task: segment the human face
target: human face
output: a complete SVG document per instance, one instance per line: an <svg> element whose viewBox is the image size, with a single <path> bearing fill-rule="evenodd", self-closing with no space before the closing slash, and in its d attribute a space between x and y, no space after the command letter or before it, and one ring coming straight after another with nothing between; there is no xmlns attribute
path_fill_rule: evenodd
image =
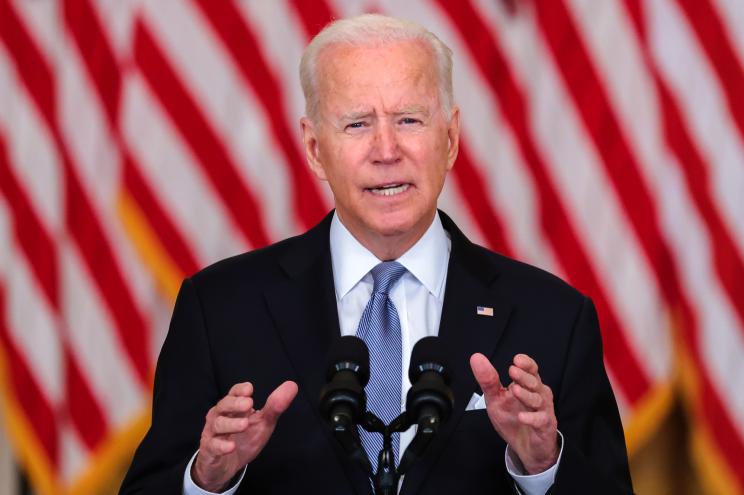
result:
<svg viewBox="0 0 744 495"><path fill-rule="evenodd" d="M316 122L306 117L301 120L307 158L313 171L319 179L328 181L333 193L339 218L356 239L382 260L398 258L419 239L431 224L436 213L436 204L446 176L457 156L459 133L459 109L453 107L451 119L446 120L441 109L435 61L430 48L422 41L400 41L376 45L363 46L331 45L321 53L318 62L318 79L319 115Z"/></svg>

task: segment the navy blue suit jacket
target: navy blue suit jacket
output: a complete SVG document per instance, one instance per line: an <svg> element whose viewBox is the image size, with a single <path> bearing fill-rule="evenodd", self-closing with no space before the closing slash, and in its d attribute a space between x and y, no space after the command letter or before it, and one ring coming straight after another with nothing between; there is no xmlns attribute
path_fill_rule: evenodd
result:
<svg viewBox="0 0 744 495"><path fill-rule="evenodd" d="M304 234L262 249L223 260L185 280L179 292L168 335L159 357L155 381L152 426L137 451L120 492L124 494L180 494L186 464L197 448L207 412L238 382L251 381L255 388L255 401L260 407L271 391L286 379L298 382L299 394L280 420L271 439L257 459L249 465L238 494L286 493L371 494L370 484L361 469L349 461L318 412L318 397L324 381L325 356L332 341L340 335L329 245L330 213L319 225ZM467 403L478 387L469 368L469 357L477 351L489 356L502 377L508 377L507 370L515 354L526 353L539 363L541 378L554 392L556 416L566 441L552 494L626 494L632 492L622 427L603 362L601 339L595 311L590 300L557 278L541 270L507 258L471 243L445 214L439 212L452 243L439 336L451 351L454 412L422 459L416 462L404 479L402 494L513 493L513 483L504 466L505 444L492 427L485 411L464 411ZM476 315L476 306L493 307L493 317Z"/></svg>

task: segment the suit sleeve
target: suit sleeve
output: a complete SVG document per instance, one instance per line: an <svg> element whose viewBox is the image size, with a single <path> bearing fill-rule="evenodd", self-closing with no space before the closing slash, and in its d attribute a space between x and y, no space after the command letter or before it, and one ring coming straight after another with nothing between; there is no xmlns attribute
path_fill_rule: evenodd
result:
<svg viewBox="0 0 744 495"><path fill-rule="evenodd" d="M549 493L554 494L600 493L608 495L632 493L632 489L623 430L616 402L604 367L601 337L595 308L590 299L585 298L572 332L561 388L555 400L558 426L564 437L563 453L555 482Z"/></svg>
<svg viewBox="0 0 744 495"><path fill-rule="evenodd" d="M158 360L155 377L151 426L135 454L133 461L120 489L120 495L178 493L182 491L184 470L197 448L207 412L220 399L217 384L215 380L204 316L194 283L188 278L181 286L176 302L168 333Z"/></svg>

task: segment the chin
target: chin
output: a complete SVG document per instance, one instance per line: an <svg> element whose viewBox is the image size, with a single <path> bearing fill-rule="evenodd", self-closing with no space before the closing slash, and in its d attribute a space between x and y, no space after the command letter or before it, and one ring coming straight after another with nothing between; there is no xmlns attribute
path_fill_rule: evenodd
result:
<svg viewBox="0 0 744 495"><path fill-rule="evenodd" d="M409 213L403 214L400 212L389 214L384 214L376 216L370 223L374 231L384 236L398 236L405 234L414 230L421 220L421 216L416 216Z"/></svg>

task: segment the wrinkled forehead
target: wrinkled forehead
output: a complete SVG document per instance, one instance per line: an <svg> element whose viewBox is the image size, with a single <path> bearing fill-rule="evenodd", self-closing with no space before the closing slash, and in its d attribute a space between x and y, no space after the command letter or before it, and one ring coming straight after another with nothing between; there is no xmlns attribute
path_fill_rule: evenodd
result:
<svg viewBox="0 0 744 495"><path fill-rule="evenodd" d="M429 93L437 91L437 79L436 62L432 48L422 40L395 40L383 42L355 45L340 43L329 45L319 54L317 68L317 92L321 107L332 101L347 98L358 98L384 90L398 89L402 92L411 91Z"/></svg>

